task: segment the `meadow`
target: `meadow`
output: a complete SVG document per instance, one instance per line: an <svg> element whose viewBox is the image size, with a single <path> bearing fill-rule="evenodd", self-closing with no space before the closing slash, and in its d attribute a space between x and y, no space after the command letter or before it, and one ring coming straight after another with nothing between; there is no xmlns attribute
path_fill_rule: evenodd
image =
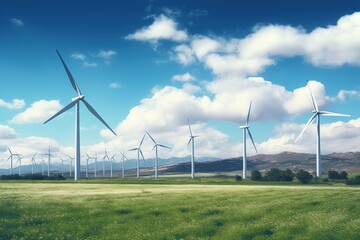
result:
<svg viewBox="0 0 360 240"><path fill-rule="evenodd" d="M142 185L139 180L103 180L74 182L69 180L63 181L0 181L0 239L164 239L335 239L360 239L360 187L347 187L343 184L327 185L299 185L295 184L285 185L248 185L244 180L240 185L231 181L207 180L184 181L171 179L173 180L147 181Z"/></svg>

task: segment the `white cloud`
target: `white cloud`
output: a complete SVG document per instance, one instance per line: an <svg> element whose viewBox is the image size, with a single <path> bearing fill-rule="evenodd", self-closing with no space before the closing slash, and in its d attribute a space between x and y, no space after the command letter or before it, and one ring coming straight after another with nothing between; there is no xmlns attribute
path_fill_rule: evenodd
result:
<svg viewBox="0 0 360 240"><path fill-rule="evenodd" d="M87 59L86 55L78 52L76 52L71 55L71 57L74 59L79 60L83 63L83 67L97 67L98 64L94 62L92 63L87 61Z"/></svg>
<svg viewBox="0 0 360 240"><path fill-rule="evenodd" d="M174 59L178 61L179 62L184 65L188 65L194 62L193 52L191 48L186 45L180 45L176 47L175 48L175 55Z"/></svg>
<svg viewBox="0 0 360 240"><path fill-rule="evenodd" d="M195 80L195 77L191 75L191 74L187 72L188 73L186 73L182 75L174 75L172 78L173 81L186 82L190 81Z"/></svg>
<svg viewBox="0 0 360 240"><path fill-rule="evenodd" d="M116 82L112 83L110 83L109 86L110 88L115 89L122 87L121 86L121 84Z"/></svg>
<svg viewBox="0 0 360 240"><path fill-rule="evenodd" d="M100 50L98 54L96 55L105 59L109 59L113 56L117 54L115 51L111 50L106 51L104 50Z"/></svg>
<svg viewBox="0 0 360 240"><path fill-rule="evenodd" d="M10 109L20 109L24 107L25 105L25 101L21 99L13 99L12 102L7 102L1 99L0 100L0 107L4 107Z"/></svg>
<svg viewBox="0 0 360 240"><path fill-rule="evenodd" d="M214 52L220 49L221 47L221 43L218 41L207 37L201 36L199 37L194 39L191 43L191 48L193 49L194 53L198 59L202 59L202 58L210 53Z"/></svg>
<svg viewBox="0 0 360 240"><path fill-rule="evenodd" d="M353 97L359 99L360 99L360 92L355 90L340 90L337 95L337 98L342 101L345 101L348 95L348 97Z"/></svg>
<svg viewBox="0 0 360 240"><path fill-rule="evenodd" d="M188 37L186 31L177 29L177 23L172 19L162 14L159 16L154 18L154 22L150 25L139 30L134 33L127 36L126 39L136 40L143 41L147 41L155 43L160 40L170 40L179 42L187 40Z"/></svg>
<svg viewBox="0 0 360 240"><path fill-rule="evenodd" d="M316 124L311 125L305 132L301 140L295 143L295 140L302 130L305 124L284 123L276 129L276 136L270 138L259 145L259 151L266 153L277 153L285 151L315 153L316 149ZM348 121L349 122L335 121L338 119L334 117L335 122L324 124L321 125L321 147L322 153L344 152L353 151L358 148L358 143L360 140L360 118Z"/></svg>
<svg viewBox="0 0 360 240"><path fill-rule="evenodd" d="M34 123L38 123L42 122L46 120L60 110L62 106L61 105L58 100L49 100L51 101L44 100L40 100L35 102L28 108L23 112L18 114L14 118L10 120L11 123L24 124Z"/></svg>
<svg viewBox="0 0 360 240"><path fill-rule="evenodd" d="M11 18L11 20L12 24L13 24L19 27L23 26L24 24L22 20L17 18Z"/></svg>
<svg viewBox="0 0 360 240"><path fill-rule="evenodd" d="M2 125L0 125L0 139L11 139L16 138L17 135L14 129L8 126Z"/></svg>

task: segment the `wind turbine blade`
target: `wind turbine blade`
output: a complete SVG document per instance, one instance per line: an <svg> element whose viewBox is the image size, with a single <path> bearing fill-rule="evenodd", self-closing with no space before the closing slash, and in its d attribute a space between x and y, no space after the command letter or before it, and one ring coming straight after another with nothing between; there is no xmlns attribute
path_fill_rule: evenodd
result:
<svg viewBox="0 0 360 240"><path fill-rule="evenodd" d="M247 130L247 131L251 140L251 141L256 152L257 153L258 153L257 149L252 136L250 131L248 127Z"/></svg>
<svg viewBox="0 0 360 240"><path fill-rule="evenodd" d="M190 124L189 119L187 117L188 127L189 125L190 136L193 136Z"/></svg>
<svg viewBox="0 0 360 240"><path fill-rule="evenodd" d="M250 124L249 123L250 113L252 104L252 100L251 99L250 103L247 116L246 125Z"/></svg>
<svg viewBox="0 0 360 240"><path fill-rule="evenodd" d="M90 156L85 152L88 158L90 158Z"/></svg>
<svg viewBox="0 0 360 240"><path fill-rule="evenodd" d="M35 158L36 154L37 156L37 151L33 156L32 158Z"/></svg>
<svg viewBox="0 0 360 240"><path fill-rule="evenodd" d="M12 155L12 153L9 147L8 148L8 149L11 155Z"/></svg>
<svg viewBox="0 0 360 240"><path fill-rule="evenodd" d="M82 95L80 90L77 84L68 68L60 54L58 50L56 50L57 53L64 67L69 78L73 88L74 88L74 89L78 94L78 96L81 96Z"/></svg>
<svg viewBox="0 0 360 240"><path fill-rule="evenodd" d="M193 138L191 136L187 144L187 148L188 147L190 143Z"/></svg>
<svg viewBox="0 0 360 240"><path fill-rule="evenodd" d="M140 148L138 149L143 159L144 160L145 160L142 150Z"/></svg>
<svg viewBox="0 0 360 240"><path fill-rule="evenodd" d="M134 151L139 149L137 148L133 148L131 149L127 150L129 151Z"/></svg>
<svg viewBox="0 0 360 240"><path fill-rule="evenodd" d="M151 139L154 143L155 145L156 143L156 142L152 136L146 131L145 131L147 134Z"/></svg>
<svg viewBox="0 0 360 240"><path fill-rule="evenodd" d="M310 85L308 85L309 87L309 89L312 101L314 108L317 112L319 111L318 106L313 96Z"/></svg>
<svg viewBox="0 0 360 240"><path fill-rule="evenodd" d="M164 148L172 149L170 147L160 144L157 145Z"/></svg>
<svg viewBox="0 0 360 240"><path fill-rule="evenodd" d="M111 128L101 117L95 110L86 100L82 98L81 100L82 100L89 111L104 124L116 137L117 135Z"/></svg>
<svg viewBox="0 0 360 240"><path fill-rule="evenodd" d="M156 143L152 149L152 151L158 146Z"/></svg>
<svg viewBox="0 0 360 240"><path fill-rule="evenodd" d="M296 142L300 139L302 135L305 131L309 125L313 124L312 123L315 119L318 114L319 113L315 113L308 121L304 128L295 141Z"/></svg>
<svg viewBox="0 0 360 240"><path fill-rule="evenodd" d="M73 101L66 106L50 118L46 121L43 123L45 124L56 117L68 110L74 106L79 100L78 99L74 101Z"/></svg>
<svg viewBox="0 0 360 240"><path fill-rule="evenodd" d="M326 111L322 111L318 112L322 115L327 116L332 116L347 117L351 117L351 116L346 114L342 114Z"/></svg>
<svg viewBox="0 0 360 240"><path fill-rule="evenodd" d="M140 148L143 142L146 135L145 133L140 143L139 148Z"/></svg>

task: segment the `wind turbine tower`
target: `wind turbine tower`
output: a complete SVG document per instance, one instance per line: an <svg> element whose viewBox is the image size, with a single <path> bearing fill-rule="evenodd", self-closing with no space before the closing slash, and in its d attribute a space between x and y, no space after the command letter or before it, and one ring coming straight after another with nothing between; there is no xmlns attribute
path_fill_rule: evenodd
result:
<svg viewBox="0 0 360 240"><path fill-rule="evenodd" d="M154 144L153 150L155 149L156 154L155 159L155 178L158 178L158 147L161 147L171 149L170 147L157 143L151 135L146 131L147 135L148 135L155 145Z"/></svg>
<svg viewBox="0 0 360 240"><path fill-rule="evenodd" d="M66 106L46 121L45 120L44 124L48 122L58 116L70 109L74 106L76 106L75 123L75 175L74 179L79 181L80 177L80 101L82 101L85 105L88 110L100 121L115 135L117 135L106 122L102 118L89 103L85 100L85 96L81 92L76 82L64 61L59 53L56 49L56 51L64 67L73 88L77 94L77 96L73 98L71 102Z"/></svg>
<svg viewBox="0 0 360 240"><path fill-rule="evenodd" d="M61 175L64 176L64 166L63 168L64 160L60 157L59 156L61 163Z"/></svg>
<svg viewBox="0 0 360 240"><path fill-rule="evenodd" d="M188 117L187 119L190 135L190 137L187 145L188 147L191 142L191 178L194 179L195 177L195 160L194 162L195 156L195 148L194 139L199 136L194 136L191 129L190 123Z"/></svg>
<svg viewBox="0 0 360 240"><path fill-rule="evenodd" d="M37 154L37 152L36 152L31 159L30 162L32 166L32 174L34 174L34 165L36 164L35 157Z"/></svg>
<svg viewBox="0 0 360 240"><path fill-rule="evenodd" d="M8 146L8 149L10 153L10 155L8 159L7 158L7 162L9 159L11 163L10 171L10 175L14 174L13 173L13 156L17 156L19 159L19 154L13 153L12 152Z"/></svg>
<svg viewBox="0 0 360 240"><path fill-rule="evenodd" d="M70 156L69 154L68 156L70 159L70 171L69 176L72 176L72 173L73 161L75 158Z"/></svg>
<svg viewBox="0 0 360 240"><path fill-rule="evenodd" d="M316 160L316 173L317 177L321 177L322 172L321 163L321 155L320 134L320 115L327 116L328 116L350 117L350 115L336 113L327 111L323 111L319 110L317 103L312 93L311 88L308 81L308 83L310 94L314 109L312 112L314 113L311 117L306 124L304 128L295 141L296 142L299 140L307 128L307 127L313 123L316 118L317 120L317 139Z"/></svg>
<svg viewBox="0 0 360 240"><path fill-rule="evenodd" d="M48 174L47 174L49 178L50 174L50 167L51 157L53 156L50 151L50 146L49 144L48 153L43 154L44 156L48 156Z"/></svg>
<svg viewBox="0 0 360 240"><path fill-rule="evenodd" d="M125 156L124 149L122 153L121 151L122 157L122 178L126 177L125 176L124 167L124 162L125 158L127 160L129 159Z"/></svg>
<svg viewBox="0 0 360 240"><path fill-rule="evenodd" d="M144 161L145 159L143 153L141 149L142 144L144 139L146 135L145 133L139 145L139 147L128 150L131 151L135 151L136 149L137 153L137 178L141 177L140 176L140 170L139 166L140 154L142 157Z"/></svg>
<svg viewBox="0 0 360 240"><path fill-rule="evenodd" d="M247 176L247 161L246 144L246 133L248 133L254 148L257 154L257 150L250 131L249 128L250 128L249 121L251 108L252 102L251 100L250 103L248 111L246 123L244 126L240 126L241 129L243 129L243 178L244 180Z"/></svg>

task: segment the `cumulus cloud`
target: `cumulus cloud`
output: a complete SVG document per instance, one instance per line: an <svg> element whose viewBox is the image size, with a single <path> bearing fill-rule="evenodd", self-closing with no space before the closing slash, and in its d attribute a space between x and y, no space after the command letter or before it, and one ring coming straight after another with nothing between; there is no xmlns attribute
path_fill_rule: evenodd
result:
<svg viewBox="0 0 360 240"><path fill-rule="evenodd" d="M176 22L172 19L162 14L159 16L154 18L154 22L150 25L139 30L134 33L127 36L126 39L127 39L152 42L155 43L160 40L169 40L179 42L187 40L188 37L186 31L182 30L178 30Z"/></svg>
<svg viewBox="0 0 360 240"><path fill-rule="evenodd" d="M100 50L97 55L99 57L103 59L104 59L105 63L106 64L110 64L110 60L113 56L117 54L116 51L112 50L104 51L106 50Z"/></svg>
<svg viewBox="0 0 360 240"><path fill-rule="evenodd" d="M87 61L87 59L86 55L78 52L76 52L71 55L72 58L80 61L83 63L83 67L97 67L98 64L94 62L92 63Z"/></svg>
<svg viewBox="0 0 360 240"><path fill-rule="evenodd" d="M16 138L17 135L14 129L8 126L4 125L0 125L0 139L11 139Z"/></svg>
<svg viewBox="0 0 360 240"><path fill-rule="evenodd" d="M337 95L337 98L342 101L345 101L347 97L351 97L355 98L360 99L360 92L355 90L340 90Z"/></svg>
<svg viewBox="0 0 360 240"><path fill-rule="evenodd" d="M109 86L110 88L115 89L122 87L121 86L121 84L116 82L112 83L110 83Z"/></svg>
<svg viewBox="0 0 360 240"><path fill-rule="evenodd" d="M25 24L24 23L21 19L15 18L11 18L11 23L15 25L16 26L21 27Z"/></svg>
<svg viewBox="0 0 360 240"><path fill-rule="evenodd" d="M7 102L1 99L0 100L0 107L4 107L8 109L20 109L24 107L25 105L25 101L21 99L13 99L12 102Z"/></svg>
<svg viewBox="0 0 360 240"><path fill-rule="evenodd" d="M46 120L60 110L62 107L59 101L59 100L40 100L35 102L28 108L23 112L18 114L10 120L11 123L22 124L38 123L42 122Z"/></svg>
<svg viewBox="0 0 360 240"><path fill-rule="evenodd" d="M187 72L188 73L186 73L182 75L174 75L172 78L173 81L185 82L189 82L190 81L195 80L195 77L191 75L191 74Z"/></svg>

